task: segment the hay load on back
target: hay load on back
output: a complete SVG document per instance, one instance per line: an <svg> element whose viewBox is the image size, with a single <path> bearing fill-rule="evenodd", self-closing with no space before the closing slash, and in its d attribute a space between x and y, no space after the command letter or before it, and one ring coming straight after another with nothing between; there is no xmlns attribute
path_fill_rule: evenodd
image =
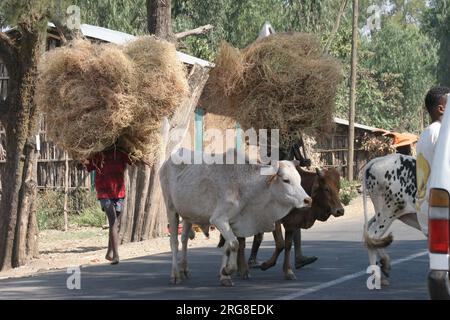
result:
<svg viewBox="0 0 450 320"><path fill-rule="evenodd" d="M48 132L51 139L65 149L74 159L83 160L113 145L125 150L133 160L141 159L152 163L159 149L160 136L159 131L162 118L173 114L177 106L181 103L188 93L188 86L185 68L176 53L174 45L151 36L146 36L129 43L122 47L110 44L93 44L85 40L75 40L68 46L47 52L39 66L40 75L36 99L39 108L46 113L49 125Z"/></svg>
<svg viewBox="0 0 450 320"><path fill-rule="evenodd" d="M243 129L280 129L280 143L282 148L287 148L291 138L291 133L298 130L309 133L328 127L331 123L337 86L341 80L341 68L337 60L323 54L321 45L313 35L302 33L278 33L269 36L253 43L243 50L239 50L223 42L215 62L217 66L211 71L204 97L208 112L231 116L238 121Z"/></svg>

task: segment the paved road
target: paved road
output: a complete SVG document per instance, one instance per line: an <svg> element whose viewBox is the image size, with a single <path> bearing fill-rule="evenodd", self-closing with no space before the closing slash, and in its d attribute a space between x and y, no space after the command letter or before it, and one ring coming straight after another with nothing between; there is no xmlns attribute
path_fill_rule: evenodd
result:
<svg viewBox="0 0 450 320"><path fill-rule="evenodd" d="M177 286L169 285L170 254L166 253L122 261L118 266L102 265L81 267L81 290L68 290L66 286L68 275L65 270L46 273L26 278L0 280L0 299L228 299L232 300L253 299L416 299L428 299L426 284L428 261L426 250L426 241L421 233L396 221L392 228L395 239L389 250L393 263L390 281L390 287L371 291L367 289L365 269L368 265L367 253L361 242L362 214L351 214L337 219L332 218L326 223L317 222L312 229L303 232L303 246L305 254L318 256L319 260L314 264L296 271L297 281L283 281L281 262L269 271L252 270L251 280L242 280L236 277L234 288L220 287L217 276L220 263L220 251L215 248L190 249L188 255L192 278ZM272 236L267 234L260 251L260 258L265 259L271 255L273 248Z"/></svg>

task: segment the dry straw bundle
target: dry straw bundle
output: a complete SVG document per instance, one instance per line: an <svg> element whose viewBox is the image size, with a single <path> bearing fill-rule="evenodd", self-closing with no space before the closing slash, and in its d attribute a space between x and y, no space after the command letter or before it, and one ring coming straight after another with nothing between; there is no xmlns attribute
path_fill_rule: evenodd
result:
<svg viewBox="0 0 450 320"><path fill-rule="evenodd" d="M252 128L259 129L280 129L280 137L288 137L292 131L300 130L304 132L313 132L318 129L329 127L334 109L334 103L337 87L341 79L341 71L340 64L334 59L323 54L321 46L317 39L312 35L303 33L277 33L255 42L240 52L226 43L222 44L216 62L216 66L212 71L205 91L205 104L213 106L206 111L229 115L236 119L244 129Z"/></svg>
<svg viewBox="0 0 450 320"><path fill-rule="evenodd" d="M109 44L93 44L85 40L76 40L69 46L56 49L46 53L39 66L39 79L36 98L38 105L47 115L49 136L75 159L81 160L86 159L114 144L128 152L131 158L152 161L159 146L159 128L162 117L171 115L187 94L188 88L185 71L182 62L178 59L174 46L168 42L152 37L143 37L122 47Z"/></svg>
<svg viewBox="0 0 450 320"><path fill-rule="evenodd" d="M382 156L396 152L396 148L392 144L392 139L388 137L382 135L376 136L366 134L363 139L362 144L362 148L369 153L368 159L370 159Z"/></svg>

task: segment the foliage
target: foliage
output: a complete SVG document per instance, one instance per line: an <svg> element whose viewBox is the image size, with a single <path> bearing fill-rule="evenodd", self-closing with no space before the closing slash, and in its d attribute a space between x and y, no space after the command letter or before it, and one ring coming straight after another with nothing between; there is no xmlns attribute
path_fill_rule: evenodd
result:
<svg viewBox="0 0 450 320"><path fill-rule="evenodd" d="M361 34L358 52L358 68L356 121L361 123L391 130L406 131L418 131L420 127L421 108L423 104L423 98L426 92L435 82L435 76L437 60L436 45L416 24L412 24L398 18L398 12L394 10L391 15L384 16L380 30L375 30L367 35ZM343 61L346 78L339 89L336 104L337 116L346 118L348 114L348 98L350 66L351 40L351 23L348 19L343 21L340 29L330 49L330 53Z"/></svg>
<svg viewBox="0 0 450 320"><path fill-rule="evenodd" d="M439 45L438 53L439 57L439 61L437 69L437 82L442 85L450 86L450 40L449 36L450 30L450 1L446 0L430 0L429 7L424 14L423 29L433 38L438 41Z"/></svg>
<svg viewBox="0 0 450 320"><path fill-rule="evenodd" d="M81 14L81 22L137 35L145 33L147 28L146 15L146 0L126 0L122 1L110 0L73 0L72 4L79 6Z"/></svg>
<svg viewBox="0 0 450 320"><path fill-rule="evenodd" d="M344 206L348 205L351 201L352 200L357 197L358 193L358 188L359 184L355 181L351 182L346 179L342 178L341 177L340 186L341 186L340 191L340 200Z"/></svg>
<svg viewBox="0 0 450 320"><path fill-rule="evenodd" d="M74 189L68 198L68 204L69 216L68 214L69 225L101 227L105 222L105 215L101 209L96 198L95 193L93 193L83 189ZM46 190L38 194L37 203L37 215L39 228L40 230L49 229L56 229L61 230L64 226L64 192L57 190Z"/></svg>
<svg viewBox="0 0 450 320"><path fill-rule="evenodd" d="M390 129L398 128L411 131L419 129L420 121L420 109L423 104L423 99L427 91L435 82L435 70L437 62L436 45L429 37L422 33L416 25L400 25L391 20L387 20L383 25L382 29L372 35L372 39L363 44L372 55L369 59L361 61L362 65L375 72L375 77L383 94L385 104L378 114L384 121L384 127ZM399 89L397 93L390 91L395 87Z"/></svg>
<svg viewBox="0 0 450 320"><path fill-rule="evenodd" d="M172 0L173 31L177 32L207 24L214 24L214 30L206 35L188 38L184 40L187 52L205 59L213 59L218 48L221 40L225 40L235 47L243 48L255 41L264 22L270 22L276 31L298 31L313 32L322 38L322 33L331 30L335 18L339 3L335 1L286 0L250 0L244 1L222 0L211 0L206 2L202 0Z"/></svg>

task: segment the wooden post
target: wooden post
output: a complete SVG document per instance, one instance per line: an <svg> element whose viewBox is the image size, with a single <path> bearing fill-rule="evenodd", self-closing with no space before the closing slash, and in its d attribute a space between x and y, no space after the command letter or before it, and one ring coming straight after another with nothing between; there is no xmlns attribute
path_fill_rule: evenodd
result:
<svg viewBox="0 0 450 320"><path fill-rule="evenodd" d="M358 0L353 0L353 19L352 42L351 71L350 103L349 108L349 124L348 147L348 159L347 163L348 167L348 180L353 181L354 144L354 131L355 113L356 91L357 56L358 34L359 30L358 29Z"/></svg>
<svg viewBox="0 0 450 320"><path fill-rule="evenodd" d="M69 169L68 156L66 151L64 151L64 160L65 164L64 177L64 231L68 231L68 204L69 178Z"/></svg>

